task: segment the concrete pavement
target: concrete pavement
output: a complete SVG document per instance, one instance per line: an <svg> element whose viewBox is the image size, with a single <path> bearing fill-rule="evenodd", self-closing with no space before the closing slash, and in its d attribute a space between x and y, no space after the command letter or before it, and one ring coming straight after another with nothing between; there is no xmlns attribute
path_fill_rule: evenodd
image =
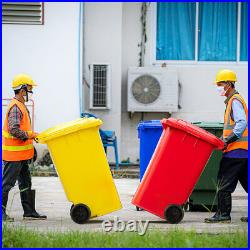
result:
<svg viewBox="0 0 250 250"><path fill-rule="evenodd" d="M82 225L78 225L71 220L69 213L71 204L67 199L64 193L62 186L58 177L33 177L33 188L36 189L37 195L36 204L38 212L46 214L49 218L44 221L23 221L22 218L23 211L20 202L19 190L17 186L11 191L7 209L10 215L15 218L15 222L10 224L14 226L19 225L33 230L48 231L70 231L74 230L87 231L103 231L102 226L102 222L107 219L114 220L114 216L125 222L132 220L139 220L144 221L149 220L149 230L155 228L161 230L166 230L175 228L194 229L198 232L220 233L225 232L246 231L248 227L247 223L240 222L240 217L247 215L248 208L247 195L239 184L233 196L232 222L229 224L207 224L203 223L204 218L212 215L214 213L204 212L186 212L183 220L180 224L174 225L168 224L160 218L152 214L145 211L136 211L135 207L130 202L134 194L139 183L139 179L115 179L115 183L123 205L123 209L104 216L93 219L87 223Z"/></svg>

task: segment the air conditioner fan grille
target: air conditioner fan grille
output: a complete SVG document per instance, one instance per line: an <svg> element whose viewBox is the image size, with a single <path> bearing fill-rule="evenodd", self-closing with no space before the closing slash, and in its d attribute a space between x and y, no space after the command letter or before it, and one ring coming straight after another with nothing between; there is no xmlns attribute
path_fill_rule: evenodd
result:
<svg viewBox="0 0 250 250"><path fill-rule="evenodd" d="M132 93L135 99L139 102L143 104L148 104L152 103L159 97L161 90L160 84L158 80L154 77L150 75L142 75L135 79L132 85Z"/></svg>

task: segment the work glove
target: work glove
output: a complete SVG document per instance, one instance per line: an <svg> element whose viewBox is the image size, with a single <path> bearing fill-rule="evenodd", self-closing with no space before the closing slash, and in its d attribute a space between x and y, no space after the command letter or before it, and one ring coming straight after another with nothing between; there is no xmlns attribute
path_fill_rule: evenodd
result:
<svg viewBox="0 0 250 250"><path fill-rule="evenodd" d="M230 143L232 143L238 140L239 139L238 136L237 136L232 132L229 136L225 138L222 136L222 138L221 138L224 143L224 147L223 150L227 150L226 149Z"/></svg>
<svg viewBox="0 0 250 250"><path fill-rule="evenodd" d="M32 131L33 132L28 132L29 139L35 139L38 135L39 133Z"/></svg>

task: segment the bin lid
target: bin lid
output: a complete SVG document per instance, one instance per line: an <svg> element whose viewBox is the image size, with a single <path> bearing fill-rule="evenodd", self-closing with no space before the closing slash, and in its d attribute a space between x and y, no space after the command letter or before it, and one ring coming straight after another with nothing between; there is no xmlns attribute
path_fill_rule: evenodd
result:
<svg viewBox="0 0 250 250"><path fill-rule="evenodd" d="M100 126L102 123L103 122L99 119L97 119L92 117L90 118L81 118L68 122L59 124L44 131L37 136L35 140L40 143L46 143L46 141L62 136L78 131L84 129L88 129L88 128Z"/></svg>
<svg viewBox="0 0 250 250"><path fill-rule="evenodd" d="M192 122L192 124L202 128L212 129L216 129L220 130L223 129L224 125L224 123L222 122L207 122L202 121L198 122Z"/></svg>
<svg viewBox="0 0 250 250"><path fill-rule="evenodd" d="M142 121L139 123L137 128L139 129L152 128L162 128L162 124L160 120L148 120L146 121Z"/></svg>
<svg viewBox="0 0 250 250"><path fill-rule="evenodd" d="M173 127L184 131L196 137L206 141L213 145L217 148L219 149L223 149L225 143L214 135L199 127L191 124L187 122L182 120L178 120L173 118L168 118L170 119L162 119L161 122L164 128L168 127Z"/></svg>

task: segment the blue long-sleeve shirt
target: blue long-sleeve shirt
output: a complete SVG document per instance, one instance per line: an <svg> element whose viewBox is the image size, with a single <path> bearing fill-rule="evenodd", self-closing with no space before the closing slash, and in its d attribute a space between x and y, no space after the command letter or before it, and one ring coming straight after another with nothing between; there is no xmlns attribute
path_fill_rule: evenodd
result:
<svg viewBox="0 0 250 250"><path fill-rule="evenodd" d="M247 123L246 114L244 108L242 104L239 100L235 99L234 99L232 103L232 111L231 116L235 123L235 128L234 126L233 133L239 138L241 138L243 133L245 130L248 124ZM223 155L223 157L232 158L248 158L248 151L243 149L237 149L228 152Z"/></svg>
<svg viewBox="0 0 250 250"><path fill-rule="evenodd" d="M245 112L244 108L242 104L239 100L235 99L234 99L232 103L232 118L235 122L235 128L234 126L233 133L239 138L241 138L243 133L245 130L247 126L247 121Z"/></svg>

